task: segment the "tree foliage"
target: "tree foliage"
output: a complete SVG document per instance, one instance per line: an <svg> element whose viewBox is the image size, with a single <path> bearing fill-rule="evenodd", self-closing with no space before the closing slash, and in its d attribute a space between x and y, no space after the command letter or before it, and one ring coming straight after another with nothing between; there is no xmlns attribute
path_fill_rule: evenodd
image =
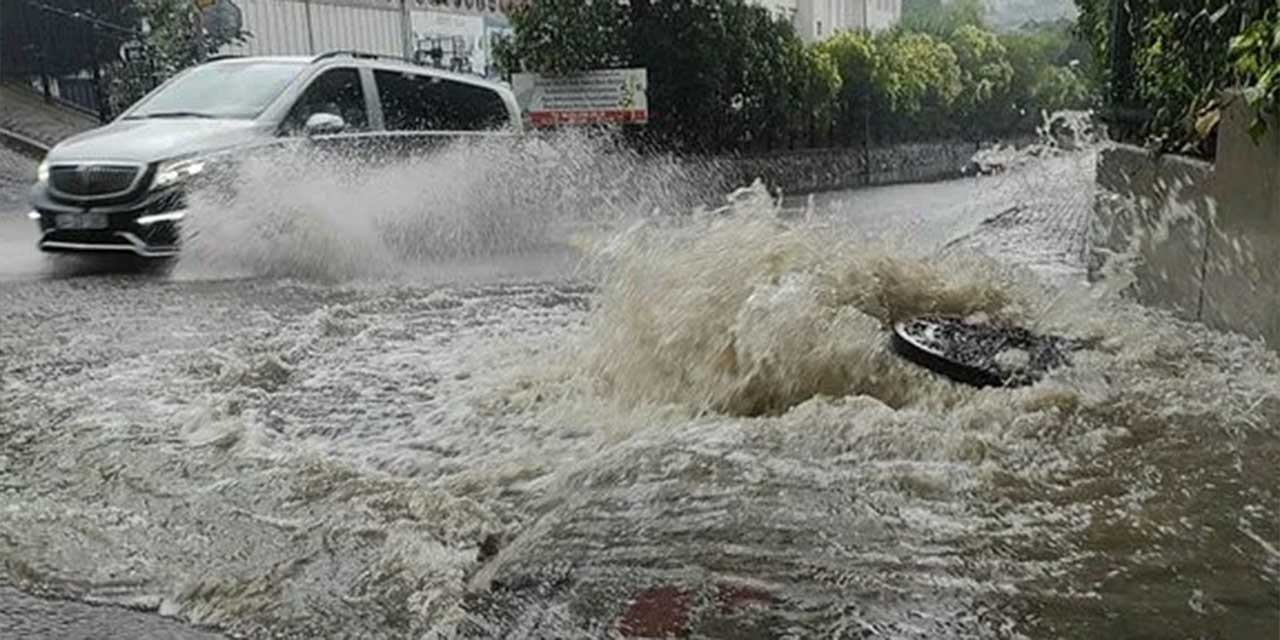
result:
<svg viewBox="0 0 1280 640"><path fill-rule="evenodd" d="M960 73L961 92L958 96L960 113L975 118L994 105L996 98L1008 95L1014 73L1006 49L996 35L972 25L965 25L955 31L950 40L950 44L955 53Z"/></svg>
<svg viewBox="0 0 1280 640"><path fill-rule="evenodd" d="M952 107L965 88L954 49L948 44L925 33L900 33L886 37L876 75L876 82L889 99L888 110L910 116L922 113L929 109L946 109Z"/></svg>

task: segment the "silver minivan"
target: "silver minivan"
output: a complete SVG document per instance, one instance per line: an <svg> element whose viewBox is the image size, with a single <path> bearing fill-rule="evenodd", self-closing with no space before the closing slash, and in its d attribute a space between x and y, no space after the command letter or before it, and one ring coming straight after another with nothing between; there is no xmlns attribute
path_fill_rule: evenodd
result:
<svg viewBox="0 0 1280 640"><path fill-rule="evenodd" d="M158 87L107 125L67 139L53 148L41 164L31 193L32 217L40 227L39 249L48 252L127 252L151 259L176 256L181 241L180 224L186 213L185 186L210 169L214 158L234 157L236 152L265 145L314 144L326 148L375 150L378 157L394 157L430 149L459 136L506 136L518 134L523 126L514 96L506 85L380 56L350 52L335 52L313 57L228 57L190 68Z"/></svg>

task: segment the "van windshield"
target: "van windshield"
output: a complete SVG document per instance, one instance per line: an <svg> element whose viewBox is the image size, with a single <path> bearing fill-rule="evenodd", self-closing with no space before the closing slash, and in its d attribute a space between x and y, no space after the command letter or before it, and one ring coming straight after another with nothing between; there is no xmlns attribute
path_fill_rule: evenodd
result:
<svg viewBox="0 0 1280 640"><path fill-rule="evenodd" d="M252 119L262 113L267 107L305 67L304 62L272 61L238 61L213 64L194 68L139 104L125 119L171 117L193 117L239 119Z"/></svg>

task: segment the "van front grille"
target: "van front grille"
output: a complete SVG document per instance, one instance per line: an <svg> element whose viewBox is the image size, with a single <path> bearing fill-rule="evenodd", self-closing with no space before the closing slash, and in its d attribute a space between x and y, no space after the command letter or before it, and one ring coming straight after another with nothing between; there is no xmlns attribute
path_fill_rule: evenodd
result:
<svg viewBox="0 0 1280 640"><path fill-rule="evenodd" d="M52 188L62 194L79 197L101 197L125 194L133 187L141 168L136 166L109 164L80 164L78 165L55 165L50 168L49 179Z"/></svg>

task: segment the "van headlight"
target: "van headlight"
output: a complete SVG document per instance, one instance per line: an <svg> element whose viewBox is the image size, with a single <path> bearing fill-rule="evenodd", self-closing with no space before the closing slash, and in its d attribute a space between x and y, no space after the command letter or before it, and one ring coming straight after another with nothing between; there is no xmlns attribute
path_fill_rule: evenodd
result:
<svg viewBox="0 0 1280 640"><path fill-rule="evenodd" d="M47 160L42 160L37 167L37 183L43 184L48 182L49 177L49 165Z"/></svg>
<svg viewBox="0 0 1280 640"><path fill-rule="evenodd" d="M183 183L204 171L206 167L205 161L194 159L178 160L161 163L157 169L152 185L152 190L159 190Z"/></svg>

